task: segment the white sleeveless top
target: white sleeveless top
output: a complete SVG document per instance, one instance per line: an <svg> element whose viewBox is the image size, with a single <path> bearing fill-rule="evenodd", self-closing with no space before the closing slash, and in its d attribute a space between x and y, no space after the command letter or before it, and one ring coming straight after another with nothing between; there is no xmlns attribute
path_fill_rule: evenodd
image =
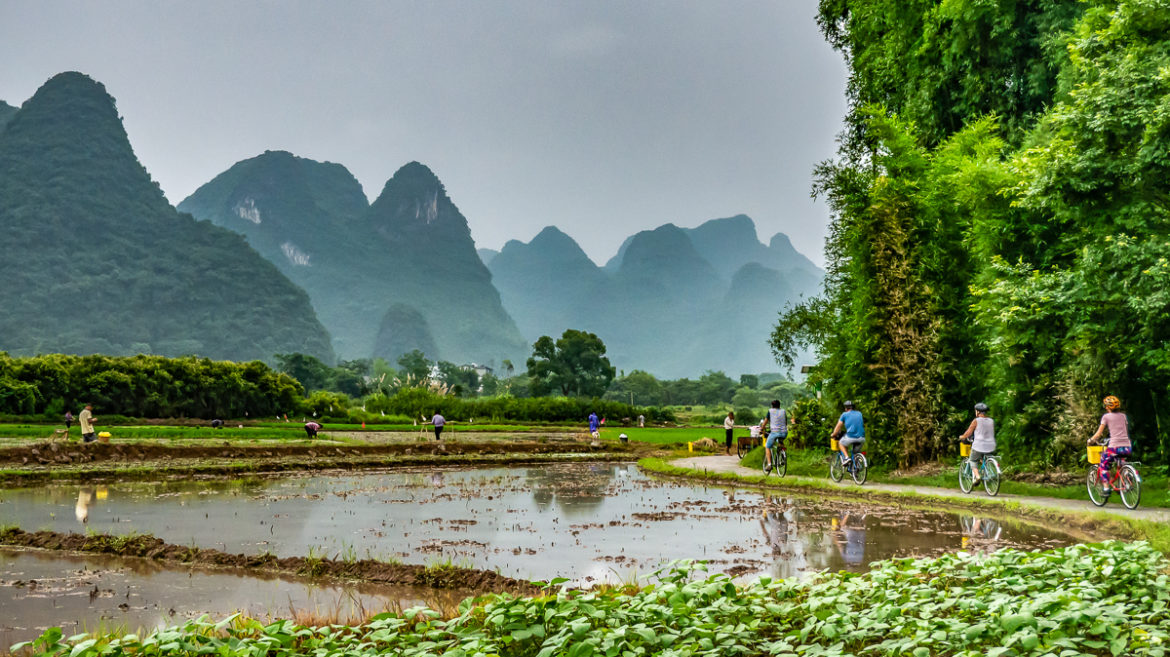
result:
<svg viewBox="0 0 1170 657"><path fill-rule="evenodd" d="M976 427L973 436L972 450L984 453L995 451L996 445L994 435L994 420L986 417L975 417Z"/></svg>

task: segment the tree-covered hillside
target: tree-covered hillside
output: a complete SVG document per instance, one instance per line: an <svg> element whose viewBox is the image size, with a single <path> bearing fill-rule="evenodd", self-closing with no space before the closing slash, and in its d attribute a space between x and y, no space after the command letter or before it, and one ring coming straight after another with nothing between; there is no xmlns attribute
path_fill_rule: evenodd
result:
<svg viewBox="0 0 1170 657"><path fill-rule="evenodd" d="M476 251L465 219L447 196L441 182L426 166L409 163L394 175L375 204L369 206L359 184L342 165L317 162L282 152L269 152L239 163L201 187L178 207L182 210L245 234L252 245L308 292L320 318L333 335L337 352L345 359L380 357L393 362L398 356L418 348L432 358L463 362L518 360L529 350L505 310Z"/></svg>
<svg viewBox="0 0 1170 657"><path fill-rule="evenodd" d="M235 234L175 211L134 155L112 99L102 85L79 73L63 73L51 79L11 117L0 133L0 224L4 229L7 255L0 264L0 306L0 349L19 355L52 352L75 353L193 355L235 360L270 359L278 352L300 351L333 360L328 335L315 316L307 296Z"/></svg>
<svg viewBox="0 0 1170 657"><path fill-rule="evenodd" d="M1170 455L1166 426L1170 417L1160 400L1170 389L1170 297L1166 296L1170 242L1170 3L1166 0L1036 0L1008 3L877 0L822 0L821 24L829 40L846 54L851 68L849 125L837 159L819 167L817 189L835 210L826 258L832 264L821 297L783 317L773 337L780 354L809 341L826 354L820 370L831 400L853 399L868 416L878 452L909 463L950 450L977 400L990 403L1000 447L1010 461L1074 460L1097 425L1104 394L1120 395L1132 422L1138 453Z"/></svg>

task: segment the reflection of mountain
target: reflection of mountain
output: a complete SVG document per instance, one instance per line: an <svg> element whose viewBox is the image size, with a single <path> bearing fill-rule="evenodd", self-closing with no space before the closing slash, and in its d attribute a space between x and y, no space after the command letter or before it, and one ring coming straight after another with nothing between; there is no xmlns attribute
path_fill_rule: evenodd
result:
<svg viewBox="0 0 1170 657"><path fill-rule="evenodd" d="M624 467L611 464L590 464L583 473L579 465L570 472L556 467L543 468L530 468L525 471L526 480L530 486L534 500L540 509L546 509L550 504L555 504L566 518L581 517L595 514L597 510L606 499L607 491L619 468Z"/></svg>

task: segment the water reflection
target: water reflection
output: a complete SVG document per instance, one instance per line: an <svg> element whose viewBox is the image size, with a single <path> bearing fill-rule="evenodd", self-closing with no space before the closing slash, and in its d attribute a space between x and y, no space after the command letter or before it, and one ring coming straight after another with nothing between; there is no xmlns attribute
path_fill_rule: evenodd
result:
<svg viewBox="0 0 1170 657"><path fill-rule="evenodd" d="M853 502L815 500L650 478L631 464L599 463L472 469L448 467L385 471L311 473L240 479L127 483L101 487L56 485L0 491L0 519L28 530L91 531L114 534L150 533L170 543L254 554L396 559L412 563L452 562L530 579L565 577L578 584L629 579L632 573L646 574L677 558L707 560L711 571L750 576L763 573L785 578L823 569L864 571L872 561L892 557L936 555L949 550L1055 546L1070 543L1070 537L1024 524Z"/></svg>

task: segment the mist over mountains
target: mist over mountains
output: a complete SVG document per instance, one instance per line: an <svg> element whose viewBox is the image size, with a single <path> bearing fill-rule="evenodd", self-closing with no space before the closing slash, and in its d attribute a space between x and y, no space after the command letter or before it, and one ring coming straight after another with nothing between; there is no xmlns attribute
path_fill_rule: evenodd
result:
<svg viewBox="0 0 1170 657"><path fill-rule="evenodd" d="M110 96L100 84L79 73L55 76L19 109L0 102L0 217L12 255L0 268L8 284L0 293L7 312L0 320L0 349L19 355L45 352L184 355L245 360L296 351L332 359L384 358L393 363L401 354L417 348L433 359L499 365L507 358L520 367L539 335L558 336L569 327L597 333L608 346L610 360L623 370L643 369L664 377L695 376L710 368L735 374L775 369L766 338L783 304L816 291L823 273L778 233L765 246L749 216L739 215L688 228L667 224L631 235L604 267L596 265L570 236L551 225L527 242L512 240L499 251L475 248L469 225L434 172L417 161L400 166L371 204L347 168L274 150L234 164L173 208L135 157Z"/></svg>
<svg viewBox="0 0 1170 657"><path fill-rule="evenodd" d="M692 230L668 224L630 236L604 268L595 265L572 239L554 227L546 227L530 242L509 241L498 254L485 254L504 303L525 336L558 335L564 325L595 332L606 342L612 362L627 370L643 369L664 377L693 376L710 368L734 374L775 369L767 339L780 308L803 295L816 294L823 272L793 248L784 234L775 235L767 247L759 241L753 220L741 214L731 218L711 220Z"/></svg>
<svg viewBox="0 0 1170 657"><path fill-rule="evenodd" d="M327 334L315 316L307 295L252 249L240 235L176 212L135 156L111 96L102 85L79 73L62 73L49 80L18 109L0 106L0 225L4 229L6 257L0 263L0 306L0 349L20 356L52 352L124 355L151 353L173 356L191 354L231 360L270 359L274 353L300 351L331 361L335 357Z"/></svg>

